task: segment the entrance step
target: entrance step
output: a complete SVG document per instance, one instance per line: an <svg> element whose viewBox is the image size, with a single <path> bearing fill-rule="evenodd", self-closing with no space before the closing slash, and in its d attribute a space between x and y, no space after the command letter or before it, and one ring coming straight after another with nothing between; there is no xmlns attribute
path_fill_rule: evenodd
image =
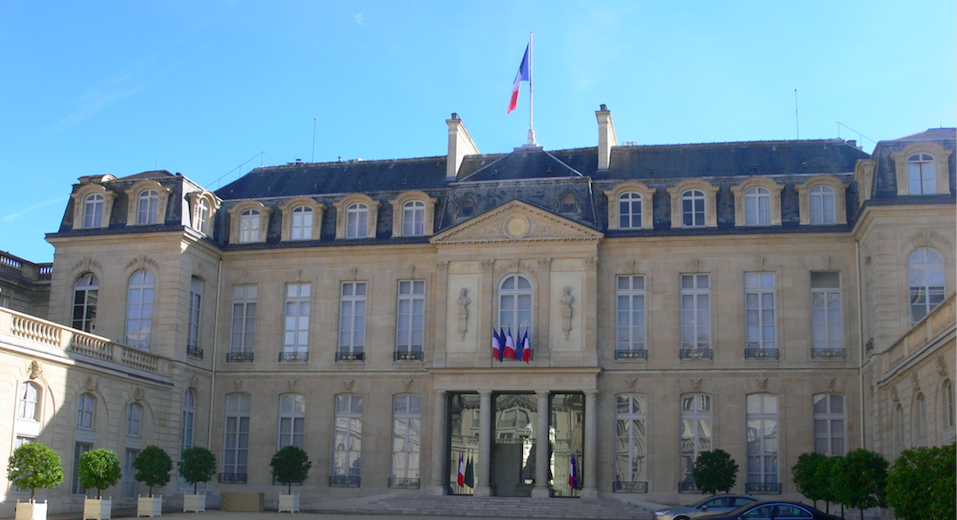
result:
<svg viewBox="0 0 957 520"><path fill-rule="evenodd" d="M428 515L447 518L462 517L493 517L503 519L519 518L552 519L638 520L649 520L653 518L652 512L620 500L612 499L537 498L412 495L390 495L376 498L365 503L336 507L335 512L343 513L387 515ZM321 508L319 512L333 512Z"/></svg>

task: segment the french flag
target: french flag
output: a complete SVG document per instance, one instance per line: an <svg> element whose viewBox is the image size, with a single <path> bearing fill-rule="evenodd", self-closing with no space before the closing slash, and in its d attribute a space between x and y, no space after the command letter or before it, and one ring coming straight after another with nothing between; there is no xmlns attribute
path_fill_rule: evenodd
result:
<svg viewBox="0 0 957 520"><path fill-rule="evenodd" d="M528 330L526 330L523 338L521 342L521 346L520 350L521 354L521 361L527 362L528 364L532 356L532 353L530 341L528 337Z"/></svg>
<svg viewBox="0 0 957 520"><path fill-rule="evenodd" d="M464 458L461 452L458 464L458 470L457 483L460 487L465 485L465 463Z"/></svg>
<svg viewBox="0 0 957 520"><path fill-rule="evenodd" d="M492 350L493 359L502 360L502 347L503 349L502 341L500 337L498 332L493 327Z"/></svg>
<svg viewBox="0 0 957 520"><path fill-rule="evenodd" d="M510 328L506 337L505 344L504 353L504 357L509 359L516 360L515 344L512 335Z"/></svg>
<svg viewBox="0 0 957 520"><path fill-rule="evenodd" d="M569 478L568 476L568 484L573 490L578 489L579 480L578 475L578 471L577 467L576 458L574 454L571 455Z"/></svg>
<svg viewBox="0 0 957 520"><path fill-rule="evenodd" d="M521 81L530 81L529 68L529 45L527 47L517 74L513 83L511 97L507 113L509 113L516 108L519 94Z"/></svg>

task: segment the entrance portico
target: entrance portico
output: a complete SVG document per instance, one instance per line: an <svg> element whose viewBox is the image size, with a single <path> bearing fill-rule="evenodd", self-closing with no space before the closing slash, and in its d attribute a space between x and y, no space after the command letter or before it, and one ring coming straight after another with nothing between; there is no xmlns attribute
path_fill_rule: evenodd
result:
<svg viewBox="0 0 957 520"><path fill-rule="evenodd" d="M479 369L433 369L434 389L431 486L433 494L470 494L477 497L498 496L524 496L539 497L562 496L597 498L597 381L602 369L529 368L517 366L513 368ZM469 481L463 487L457 482L460 466L468 466Z"/></svg>

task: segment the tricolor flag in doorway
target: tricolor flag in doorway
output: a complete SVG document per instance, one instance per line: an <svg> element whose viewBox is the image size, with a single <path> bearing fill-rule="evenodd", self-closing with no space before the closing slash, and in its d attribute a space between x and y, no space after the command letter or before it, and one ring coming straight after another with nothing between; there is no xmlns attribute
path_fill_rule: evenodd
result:
<svg viewBox="0 0 957 520"><path fill-rule="evenodd" d="M458 468L457 483L460 487L465 485L465 467L464 454L460 452L460 459L459 457Z"/></svg>
<svg viewBox="0 0 957 520"><path fill-rule="evenodd" d="M529 66L529 61L530 43L527 47L517 74L513 83L511 97L507 113L509 113L516 108L519 95L521 81L530 81Z"/></svg>
<svg viewBox="0 0 957 520"><path fill-rule="evenodd" d="M570 487L574 490L578 489L579 482L577 465L576 458L574 454L571 455L570 468L568 482Z"/></svg>

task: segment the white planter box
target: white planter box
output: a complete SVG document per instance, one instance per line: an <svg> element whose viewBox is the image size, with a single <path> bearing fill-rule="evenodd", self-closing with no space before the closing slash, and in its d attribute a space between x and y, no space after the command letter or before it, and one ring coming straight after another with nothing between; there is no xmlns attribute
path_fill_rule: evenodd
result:
<svg viewBox="0 0 957 520"><path fill-rule="evenodd" d="M184 494L184 501L183 512L205 512L206 508L206 493L201 494Z"/></svg>
<svg viewBox="0 0 957 520"><path fill-rule="evenodd" d="M285 494L279 493L279 505L278 512L288 512L293 513L300 512L300 494Z"/></svg>
<svg viewBox="0 0 957 520"><path fill-rule="evenodd" d="M112 502L111 498L94 499L86 498L84 504L83 520L111 520L111 515Z"/></svg>
<svg viewBox="0 0 957 520"><path fill-rule="evenodd" d="M162 495L154 495L151 497L138 497L137 513L137 517L148 517L161 516L163 499Z"/></svg>
<svg viewBox="0 0 957 520"><path fill-rule="evenodd" d="M16 511L15 520L46 520L47 514L47 509L48 505L46 501L42 503L34 502L20 502L18 499L16 506Z"/></svg>

